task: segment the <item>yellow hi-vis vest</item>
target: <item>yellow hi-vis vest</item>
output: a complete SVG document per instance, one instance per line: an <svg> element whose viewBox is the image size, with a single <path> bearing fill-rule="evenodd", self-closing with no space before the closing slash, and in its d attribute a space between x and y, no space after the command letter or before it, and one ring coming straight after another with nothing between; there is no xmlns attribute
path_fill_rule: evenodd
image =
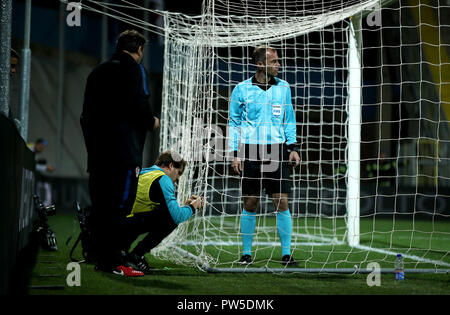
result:
<svg viewBox="0 0 450 315"><path fill-rule="evenodd" d="M149 212L160 206L160 204L150 200L149 193L151 186L155 180L166 174L160 170L155 170L140 175L139 177L137 191L135 201L130 215L126 217L133 217L137 213Z"/></svg>

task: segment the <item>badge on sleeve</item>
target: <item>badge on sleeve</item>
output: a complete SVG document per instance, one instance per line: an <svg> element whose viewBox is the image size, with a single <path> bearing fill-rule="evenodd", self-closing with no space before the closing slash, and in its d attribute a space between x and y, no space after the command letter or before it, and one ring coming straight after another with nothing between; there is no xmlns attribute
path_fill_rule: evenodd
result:
<svg viewBox="0 0 450 315"><path fill-rule="evenodd" d="M281 105L279 105L273 104L272 107L272 112L273 116L279 117L280 115L281 117Z"/></svg>

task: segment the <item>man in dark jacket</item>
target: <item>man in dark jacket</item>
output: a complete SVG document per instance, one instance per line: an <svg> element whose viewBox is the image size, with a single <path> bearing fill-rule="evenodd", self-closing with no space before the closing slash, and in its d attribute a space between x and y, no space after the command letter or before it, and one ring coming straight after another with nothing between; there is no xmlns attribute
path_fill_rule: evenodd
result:
<svg viewBox="0 0 450 315"><path fill-rule="evenodd" d="M144 46L146 38L135 30L129 30L120 34L116 46L116 51L112 58L93 69L87 80L82 114L80 120L86 146L89 178L89 188L93 211L92 217L93 231L96 240L94 258L96 262L96 269L111 272L132 276L139 275L124 265L120 255L121 219L129 213L134 202L137 186L139 173L142 166L143 150L147 131L159 128L159 119L154 117L149 102L149 95L146 70L140 63L142 59Z"/></svg>

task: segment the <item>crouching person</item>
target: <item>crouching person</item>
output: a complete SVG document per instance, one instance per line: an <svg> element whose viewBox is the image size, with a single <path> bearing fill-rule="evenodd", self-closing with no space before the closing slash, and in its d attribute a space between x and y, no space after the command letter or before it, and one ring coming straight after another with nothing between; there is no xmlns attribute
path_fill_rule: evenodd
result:
<svg viewBox="0 0 450 315"><path fill-rule="evenodd" d="M192 216L196 209L203 207L204 203L203 199L194 195L189 198L183 206L179 205L175 196L175 184L183 173L186 163L177 153L170 151L164 151L157 159L154 165L141 171L139 178L136 198L131 212L126 218L124 224L125 237L123 246L127 256L127 263L134 269L148 274L151 270L144 256L146 254L155 247L181 223L187 220ZM148 233L134 248L130 253L131 245L143 233Z"/></svg>

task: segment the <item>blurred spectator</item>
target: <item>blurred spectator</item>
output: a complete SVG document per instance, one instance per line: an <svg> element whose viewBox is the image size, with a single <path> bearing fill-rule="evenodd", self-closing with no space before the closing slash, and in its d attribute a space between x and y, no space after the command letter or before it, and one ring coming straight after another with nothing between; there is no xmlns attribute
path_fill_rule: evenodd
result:
<svg viewBox="0 0 450 315"><path fill-rule="evenodd" d="M47 207L52 204L52 188L50 183L46 179L47 173L52 173L55 169L53 165L47 163L46 159L39 157L45 149L48 143L45 139L39 138L33 143L28 144L29 148L35 153L36 165L36 192L42 201L43 205Z"/></svg>

